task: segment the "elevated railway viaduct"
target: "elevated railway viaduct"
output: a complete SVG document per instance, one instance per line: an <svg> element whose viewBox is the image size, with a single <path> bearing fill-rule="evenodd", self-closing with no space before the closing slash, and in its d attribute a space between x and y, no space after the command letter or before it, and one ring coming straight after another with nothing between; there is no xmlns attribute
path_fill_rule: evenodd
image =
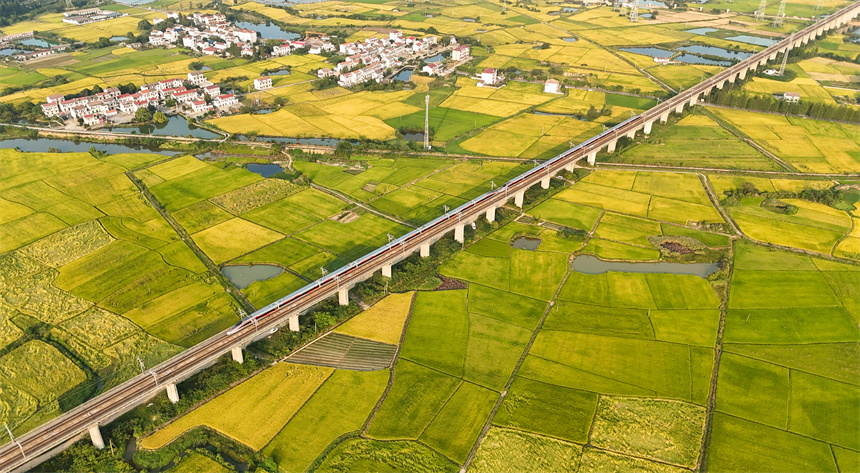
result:
<svg viewBox="0 0 860 473"><path fill-rule="evenodd" d="M422 257L429 256L431 244L453 229L455 240L463 242L465 225L483 217L492 222L495 218L495 210L512 198L517 206L522 206L525 190L538 183L545 189L549 186L551 177L564 169L571 170L581 158L594 165L599 150L614 152L619 138L632 137L638 132L649 134L655 121L666 122L671 112L680 113L715 88L719 89L776 59L777 55L807 43L828 31L845 26L860 13L860 0L738 63L643 113L576 146L510 181L504 185L461 206L280 300L256 312L232 329L214 336L114 388L51 420L0 447L0 472L23 471L34 466L88 432L95 446L105 448L99 427L166 389L170 401L177 402L179 398L176 384L214 363L222 355L230 351L236 361L243 362L242 348L253 341L265 336L270 329L286 325L293 331L299 330L298 315L337 292L341 304L348 303L348 289L381 269L383 276L391 277L391 266L418 250Z"/></svg>

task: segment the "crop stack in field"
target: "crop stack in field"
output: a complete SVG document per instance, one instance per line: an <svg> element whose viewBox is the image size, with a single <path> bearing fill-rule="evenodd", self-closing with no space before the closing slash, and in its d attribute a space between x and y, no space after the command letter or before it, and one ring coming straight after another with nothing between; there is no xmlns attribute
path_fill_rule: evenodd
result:
<svg viewBox="0 0 860 473"><path fill-rule="evenodd" d="M322 337L303 349L296 352L287 357L287 361L294 363L330 367L360 371L373 371L385 369L391 365L396 350L396 346L333 332Z"/></svg>

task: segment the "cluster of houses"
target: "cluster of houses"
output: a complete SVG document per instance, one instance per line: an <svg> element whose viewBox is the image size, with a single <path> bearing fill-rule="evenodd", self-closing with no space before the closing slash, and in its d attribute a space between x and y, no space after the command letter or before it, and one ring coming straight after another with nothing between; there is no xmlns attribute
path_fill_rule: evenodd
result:
<svg viewBox="0 0 860 473"><path fill-rule="evenodd" d="M289 55L299 49L307 49L308 53L313 54L321 54L325 52L333 52L337 50L336 46L330 42L328 36L323 36L319 38L312 38L305 40L284 40L281 45L275 45L271 54L272 57L279 57Z"/></svg>
<svg viewBox="0 0 860 473"><path fill-rule="evenodd" d="M148 43L153 46L165 46L174 44L178 41L182 40L182 45L202 54L211 55L226 55L230 46L235 44L240 48L241 56L253 56L254 50L254 45L258 40L258 33L253 30L238 28L230 24L225 15L220 13L210 14L204 14L195 12L187 17L194 23L195 27L187 27L179 25L162 30L151 30ZM180 14L175 12L168 12L168 18L173 18L178 21ZM156 25L164 20L156 19ZM218 38L222 41L215 41L211 38Z"/></svg>
<svg viewBox="0 0 860 473"><path fill-rule="evenodd" d="M112 87L93 95L68 99L62 94L51 95L46 98L47 103L40 105L45 116L51 117L56 116L82 120L85 125L96 126L104 124L106 119L121 114L134 114L138 109L162 106L169 100L174 100L178 106L188 109L194 113L204 113L215 109L228 110L239 104L238 98L232 94L222 94L219 86L209 82L201 72L190 72L186 80L179 78L168 79L153 83L141 85L139 92L132 94L122 94L118 88Z"/></svg>
<svg viewBox="0 0 860 473"><path fill-rule="evenodd" d="M456 62L461 62L470 59L470 46L466 45L461 45L453 49L451 53L451 59ZM432 62L426 65L422 68L422 72L424 72L431 76L436 75L443 75L445 72L444 64L440 61L436 62Z"/></svg>
<svg viewBox="0 0 860 473"><path fill-rule="evenodd" d="M404 65L402 59L421 54L426 54L432 51L438 43L437 37L433 35L419 39L414 37L404 37L401 31L394 31L389 33L389 38L371 37L362 42L343 43L339 47L339 53L347 56L344 61L337 64L334 69L326 68L318 70L318 77L339 76L338 84L343 87L349 87L369 81L381 82L387 69Z"/></svg>
<svg viewBox="0 0 860 473"><path fill-rule="evenodd" d="M63 13L63 22L79 26L95 22L118 18L126 15L118 12L107 10L102 10L98 8L91 8L82 10L67 12Z"/></svg>

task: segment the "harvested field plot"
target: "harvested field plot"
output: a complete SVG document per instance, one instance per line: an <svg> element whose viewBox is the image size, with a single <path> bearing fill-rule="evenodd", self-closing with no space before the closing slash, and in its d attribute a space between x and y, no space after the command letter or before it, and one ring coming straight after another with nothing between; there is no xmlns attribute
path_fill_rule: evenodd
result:
<svg viewBox="0 0 860 473"><path fill-rule="evenodd" d="M283 235L239 218L234 218L192 235L199 246L217 263L221 263L250 252L256 249L280 239Z"/></svg>
<svg viewBox="0 0 860 473"><path fill-rule="evenodd" d="M574 473L578 471L579 461L581 454L581 447L575 444L526 432L494 426L489 431L482 441L471 466L472 470L482 473L505 473L511 471L528 471L538 473Z"/></svg>
<svg viewBox="0 0 860 473"><path fill-rule="evenodd" d="M399 344L406 319L411 309L414 292L399 294L391 294L380 301L370 308L337 327L335 331L344 334L390 344Z"/></svg>
<svg viewBox="0 0 860 473"><path fill-rule="evenodd" d="M693 469L697 460L702 439L705 417L705 408L682 402L606 396L602 396L599 401L590 440L593 445L637 457L650 458Z"/></svg>
<svg viewBox="0 0 860 473"><path fill-rule="evenodd" d="M331 332L316 340L309 345L289 355L286 359L291 363L322 366L334 368L361 371L375 371L390 368L397 346L354 337L334 332Z"/></svg>
<svg viewBox="0 0 860 473"><path fill-rule="evenodd" d="M420 443L411 441L401 441L383 442L360 438L346 439L339 444L329 453L316 471L325 472L362 471L417 471L429 473L453 473L457 472L457 466L443 456Z"/></svg>

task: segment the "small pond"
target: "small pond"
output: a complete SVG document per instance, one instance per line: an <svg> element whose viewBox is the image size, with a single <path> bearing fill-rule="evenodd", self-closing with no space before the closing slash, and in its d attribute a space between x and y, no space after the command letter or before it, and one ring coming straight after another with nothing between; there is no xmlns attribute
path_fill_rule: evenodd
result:
<svg viewBox="0 0 860 473"><path fill-rule="evenodd" d="M475 23L478 20L471 18L462 18L462 21Z"/></svg>
<svg viewBox="0 0 860 473"><path fill-rule="evenodd" d="M278 26L274 24L264 24L266 23L257 24L249 22L235 22L237 27L250 30L257 31L263 39L277 39L294 40L302 37L299 34L283 30Z"/></svg>
<svg viewBox="0 0 860 473"><path fill-rule="evenodd" d="M213 69L210 66L206 65L205 65L200 68L200 71L209 71Z"/></svg>
<svg viewBox="0 0 860 473"><path fill-rule="evenodd" d="M267 280L275 277L279 275L283 272L283 268L274 265L262 264L254 265L238 265L226 266L221 269L222 274L239 289L243 289L255 282Z"/></svg>
<svg viewBox="0 0 860 473"><path fill-rule="evenodd" d="M176 115L168 117L168 122L160 124L152 124L135 127L115 127L110 130L116 133L130 133L134 131L138 134L147 134L163 136L186 136L190 135L199 138L220 138L221 136L206 129L190 125L184 117Z"/></svg>
<svg viewBox="0 0 860 473"><path fill-rule="evenodd" d="M518 249L533 251L537 249L542 241L540 238L529 236L521 236L516 238L511 242L511 246Z"/></svg>
<svg viewBox="0 0 860 473"><path fill-rule="evenodd" d="M576 42L578 39L574 37L565 37L561 40L568 42Z"/></svg>
<svg viewBox="0 0 860 473"><path fill-rule="evenodd" d="M246 166L248 171L258 174L265 178L267 178L277 173L285 171L282 167L276 164L266 164L250 163Z"/></svg>
<svg viewBox="0 0 860 473"><path fill-rule="evenodd" d="M273 113L274 110L270 109L260 109L262 110L257 110L252 112L251 114L253 115L268 114Z"/></svg>
<svg viewBox="0 0 860 473"><path fill-rule="evenodd" d="M571 13L579 11L579 8L569 7L563 7L562 10L563 13Z"/></svg>
<svg viewBox="0 0 860 473"><path fill-rule="evenodd" d="M64 152L88 152L92 146L99 151L104 151L110 154L131 153L150 153L171 156L178 154L176 151L168 151L140 146L133 146L121 144L108 144L84 142L80 142L76 143L70 140L48 139L43 138L33 139L18 138L0 141L0 148L18 148L26 152L49 152L47 148L54 148Z"/></svg>
<svg viewBox="0 0 860 473"><path fill-rule="evenodd" d="M129 38L125 36L114 36L110 38L110 41L114 42L118 42L127 41Z"/></svg>
<svg viewBox="0 0 860 473"><path fill-rule="evenodd" d="M12 48L3 48L5 49L0 49L0 56L9 56L17 54L23 52L23 50Z"/></svg>
<svg viewBox="0 0 860 473"><path fill-rule="evenodd" d="M290 69L283 69L275 72L270 72L269 71L268 76L281 76L288 75L292 74Z"/></svg>
<svg viewBox="0 0 860 473"><path fill-rule="evenodd" d="M730 41L733 41L762 46L768 47L778 42L778 40L761 37L746 35L739 35L737 36L727 37L723 39Z"/></svg>
<svg viewBox="0 0 860 473"><path fill-rule="evenodd" d="M638 0L639 7L652 8L658 7L662 8L666 8L668 6L663 2L651 0Z"/></svg>
<svg viewBox="0 0 860 473"><path fill-rule="evenodd" d="M687 30L686 29L685 32L699 35L705 35L708 33L719 31L718 29L714 28L704 27L700 27L702 28L698 28Z"/></svg>
<svg viewBox="0 0 860 473"><path fill-rule="evenodd" d="M653 17L654 16L650 13L639 14L639 18L649 19Z"/></svg>
<svg viewBox="0 0 860 473"><path fill-rule="evenodd" d="M693 275L705 278L719 269L718 263L680 263L658 262L645 262L637 263L604 261L592 255L581 255L574 258L573 263L573 269L579 273L596 275L605 273L609 271L639 273L661 273L670 274Z"/></svg>
<svg viewBox="0 0 860 473"><path fill-rule="evenodd" d="M652 57L669 57L673 55L673 52L668 50L658 48L650 47L633 47L629 48L620 48L620 50L627 52L644 55Z"/></svg>
<svg viewBox="0 0 860 473"><path fill-rule="evenodd" d="M710 46L696 45L691 46L687 46L679 48L679 51L689 52L689 53L712 56L722 57L728 59L733 59L742 60L750 57L752 53L733 51Z"/></svg>
<svg viewBox="0 0 860 473"><path fill-rule="evenodd" d="M426 57L423 61L428 64L430 63L439 62L444 60L444 56L441 53L434 56L427 58Z"/></svg>
<svg viewBox="0 0 860 473"><path fill-rule="evenodd" d="M413 69L403 69L395 75L393 77L394 80L406 82L410 80L412 75L413 75L414 71Z"/></svg>

